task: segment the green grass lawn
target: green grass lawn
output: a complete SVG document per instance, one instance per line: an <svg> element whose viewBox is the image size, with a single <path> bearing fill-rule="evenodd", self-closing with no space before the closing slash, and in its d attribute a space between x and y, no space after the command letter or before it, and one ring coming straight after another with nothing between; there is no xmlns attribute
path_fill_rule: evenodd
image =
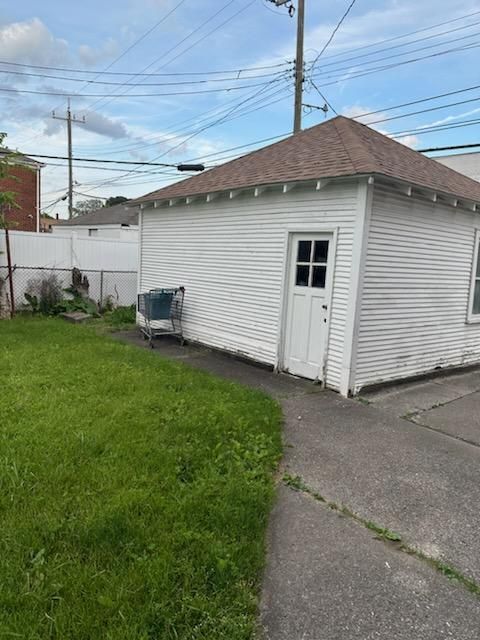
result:
<svg viewBox="0 0 480 640"><path fill-rule="evenodd" d="M264 552L264 533L273 495L273 474L281 449L279 408L269 397L98 335L92 327L76 327L55 319L22 319L0 322L0 638L81 640L246 639L253 635Z"/></svg>

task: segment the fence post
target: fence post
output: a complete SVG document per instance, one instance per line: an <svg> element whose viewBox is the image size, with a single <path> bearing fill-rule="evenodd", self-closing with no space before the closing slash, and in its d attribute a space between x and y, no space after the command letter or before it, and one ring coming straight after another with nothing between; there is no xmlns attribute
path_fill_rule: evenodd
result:
<svg viewBox="0 0 480 640"><path fill-rule="evenodd" d="M70 253L70 268L78 267L77 260L77 253L76 255L77 247L77 233L73 231L71 232Z"/></svg>
<svg viewBox="0 0 480 640"><path fill-rule="evenodd" d="M10 315L12 319L15 314L15 301L14 297L13 276L13 272L11 256L11 252L9 232L8 228L6 226L5 231L6 248L7 256L7 260L8 274L10 294Z"/></svg>
<svg viewBox="0 0 480 640"><path fill-rule="evenodd" d="M100 299L99 303L100 309L101 311L103 308L103 299L104 279L104 272L102 269L100 272Z"/></svg>

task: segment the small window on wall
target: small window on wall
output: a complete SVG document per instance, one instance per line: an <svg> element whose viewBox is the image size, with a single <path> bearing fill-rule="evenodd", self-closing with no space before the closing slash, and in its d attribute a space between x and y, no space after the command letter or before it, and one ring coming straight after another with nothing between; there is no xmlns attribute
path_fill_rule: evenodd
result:
<svg viewBox="0 0 480 640"><path fill-rule="evenodd" d="M480 231L477 231L475 238L475 247L473 259L472 279L470 297L470 302L469 317L471 320L480 321L480 243Z"/></svg>
<svg viewBox="0 0 480 640"><path fill-rule="evenodd" d="M302 287L325 288L329 245L329 240L299 240L297 250L295 285Z"/></svg>
<svg viewBox="0 0 480 640"><path fill-rule="evenodd" d="M91 236L98 236L98 229L94 228L90 228L89 230L88 228L88 235Z"/></svg>

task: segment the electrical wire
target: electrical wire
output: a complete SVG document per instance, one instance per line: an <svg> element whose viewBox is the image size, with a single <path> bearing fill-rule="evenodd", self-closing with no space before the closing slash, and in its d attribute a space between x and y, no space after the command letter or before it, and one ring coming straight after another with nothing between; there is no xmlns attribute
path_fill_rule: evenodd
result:
<svg viewBox="0 0 480 640"><path fill-rule="evenodd" d="M337 111L328 100L313 80L314 79L310 79L310 82L314 88L329 108L333 111L335 115L339 115Z"/></svg>
<svg viewBox="0 0 480 640"><path fill-rule="evenodd" d="M318 54L314 60L311 67L311 71L312 73L320 57L321 57L333 40L336 34L352 9L356 2L356 0L351 0L351 1L346 10L333 30L330 36L323 47Z"/></svg>
<svg viewBox="0 0 480 640"><path fill-rule="evenodd" d="M254 79L272 77L273 73L268 73L264 74L236 76L232 77L194 80L187 80L171 82L161 82L151 83L147 82L139 83L128 83L105 81L90 80L82 78L72 78L63 76L14 71L0 69L0 73L17 75L29 77L38 77L59 80L63 80L71 82L83 82L88 85L95 84L111 86L154 87L191 85L229 82L242 82Z"/></svg>
<svg viewBox="0 0 480 640"><path fill-rule="evenodd" d="M450 29L445 31L420 38L404 43L379 49L368 53L348 57L336 62L329 62L322 64L322 69L351 61L357 62L361 58L367 57L395 49L406 47L442 36L457 32L462 30L469 29L480 24L480 20L454 29ZM413 51L406 52L397 54L395 55L405 55L408 53L412 53ZM477 34L470 34L461 39L465 39ZM430 46L434 47L440 45L443 43L438 43ZM451 42L459 40L457 38Z"/></svg>
<svg viewBox="0 0 480 640"><path fill-rule="evenodd" d="M480 88L480 85L473 85L473 86L460 89L428 97L407 102L392 106L381 108L373 111L367 112L355 117L354 119L362 118L380 113L384 113L388 111L393 110L400 108L434 100L475 90Z"/></svg>
<svg viewBox="0 0 480 640"><path fill-rule="evenodd" d="M155 141L140 144L140 145L124 147L111 152L107 152L108 155L124 152L130 152L142 150L156 146L161 143L167 143L173 140L183 138L194 132L205 123L209 123L216 122L219 117L226 116L225 123L258 110L258 108L264 108L276 102L276 99L272 102L266 102L265 99L270 99L284 92L286 87L271 91L268 87L260 99L250 102L248 108L242 107L237 103L238 109L235 116L228 115L231 111L231 107L223 108L219 111L216 109L214 114L202 119L196 121L197 127L192 131L186 130L181 127L163 133L162 135L151 138ZM254 99L254 96L250 96L249 101ZM273 85L270 89L276 89ZM176 131L180 132L175 134Z"/></svg>
<svg viewBox="0 0 480 640"><path fill-rule="evenodd" d="M264 88L258 91L254 96L251 96L232 108L228 113L217 120L201 128L183 140L173 147L153 158L152 162L160 158L176 149L181 146L200 133L210 128L219 124L224 121L226 117L232 113L237 109L244 103L245 103L258 95ZM123 175L125 176L120 176L109 181L101 186L105 186L105 184L111 184L129 175L129 170Z"/></svg>
<svg viewBox="0 0 480 640"><path fill-rule="evenodd" d="M240 87L222 87L215 89L196 90L192 91L155 93L129 94L123 94L119 95L113 94L81 94L68 92L46 91L31 90L0 87L1 92L41 95L71 97L84 98L97 97L104 98L106 97L121 98L125 97L126 99L144 97L166 97L188 95L198 95L216 93L225 91L228 92L242 90L248 88L258 87L263 85L263 83L254 83L249 85L245 85Z"/></svg>
<svg viewBox="0 0 480 640"><path fill-rule="evenodd" d="M398 119L401 119L415 115L436 111L451 107L480 101L480 96L474 98L466 100L433 107L426 109L416 111L387 117L382 119L376 120L369 122L369 126L386 122Z"/></svg>
<svg viewBox="0 0 480 640"><path fill-rule="evenodd" d="M142 69L141 73L145 72L167 56L197 32L201 30L204 26L213 20L221 13L227 9L236 0L230 0L217 11L210 16L203 22L175 45L163 53ZM94 106L97 106L103 102L103 107L110 103L116 96L113 96L111 100L105 102L101 99L94 102L87 106L87 109L93 109ZM136 80L136 74L131 79ZM124 95L128 91L127 87L127 91L120 95ZM159 71L162 67L161 67L155 71Z"/></svg>
<svg viewBox="0 0 480 640"><path fill-rule="evenodd" d="M457 22L480 14L480 10L475 12L461 16L457 18L445 21L406 33L376 42L345 50L345 51L327 56L324 60L329 60L348 55L355 52L360 51L376 46L399 40L405 38L443 26Z"/></svg>
<svg viewBox="0 0 480 640"><path fill-rule="evenodd" d="M104 163L125 164L129 165L150 166L175 167L178 166L169 162L169 164L144 161L133 161L119 160L92 158L75 158L75 157L71 160L81 162ZM48 155L25 153L24 155L33 157L38 158L53 159L62 160L69 160L68 156Z"/></svg>
<svg viewBox="0 0 480 640"><path fill-rule="evenodd" d="M360 65L354 65L354 67L360 70L369 69L368 65L374 64L378 62L383 62L387 60L393 59L438 47L474 38L480 35L480 31L475 32L475 33L460 37L455 38L437 43L428 45L387 56L383 56L377 59L368 61ZM352 65L348 65L337 69L333 69L329 71L320 72L316 77L323 76L331 77L328 73L340 73L344 71L350 72L352 69ZM466 43L467 46L473 43Z"/></svg>
<svg viewBox="0 0 480 640"><path fill-rule="evenodd" d="M291 63L287 61L270 65L257 66L253 67L245 67L237 69L200 71L182 72L169 72L157 73L153 72L145 73L132 71L126 72L100 71L100 72L81 69L76 69L64 67L58 67L37 65L22 63L16 63L8 61L0 60L0 64L18 67L44 70L88 74L94 74L118 76L130 76L159 77L211 75L237 74L247 73L251 71L255 71L279 68Z"/></svg>
<svg viewBox="0 0 480 640"><path fill-rule="evenodd" d="M364 77L370 75L402 66L418 62L422 60L438 57L452 53L456 53L470 50L478 48L480 44L475 44L451 49L404 61L371 69L367 71L355 74L350 74L328 82L322 82L322 87L335 85L336 84L343 83L360 77Z"/></svg>

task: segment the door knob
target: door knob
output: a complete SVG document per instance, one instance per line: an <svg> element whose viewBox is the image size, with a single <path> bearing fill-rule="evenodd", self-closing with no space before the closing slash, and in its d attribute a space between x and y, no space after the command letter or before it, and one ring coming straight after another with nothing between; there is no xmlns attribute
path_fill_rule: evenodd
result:
<svg viewBox="0 0 480 640"><path fill-rule="evenodd" d="M325 304L323 304L322 307L322 309L327 310L328 308L329 307Z"/></svg>

